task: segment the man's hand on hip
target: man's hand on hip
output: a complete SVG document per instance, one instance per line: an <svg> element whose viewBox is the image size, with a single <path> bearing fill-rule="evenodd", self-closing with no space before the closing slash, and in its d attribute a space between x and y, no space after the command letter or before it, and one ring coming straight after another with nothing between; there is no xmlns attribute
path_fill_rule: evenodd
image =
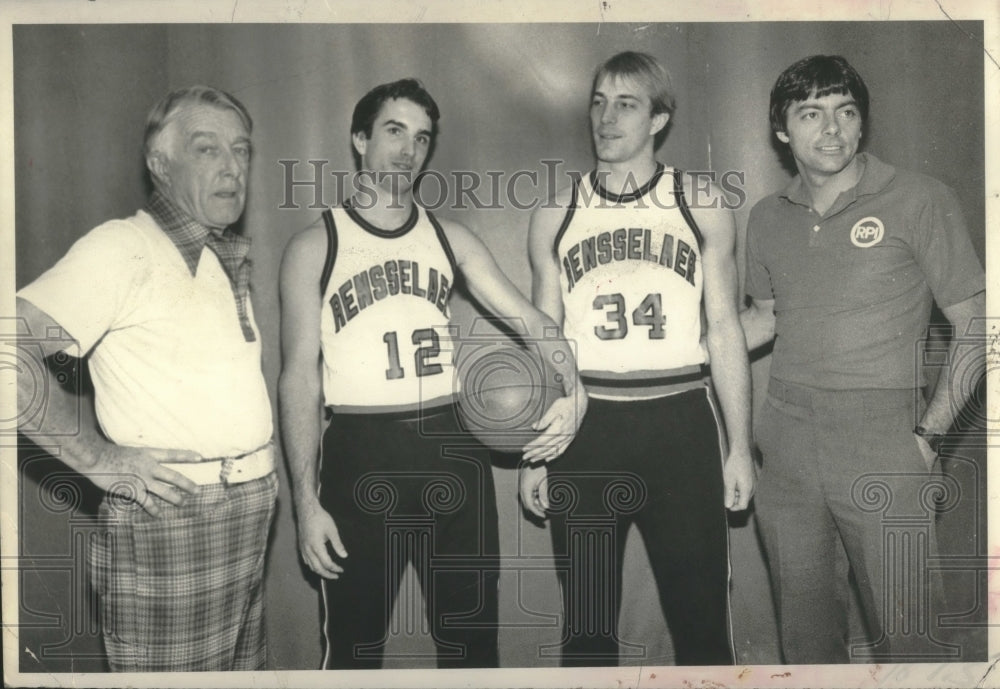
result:
<svg viewBox="0 0 1000 689"><path fill-rule="evenodd" d="M185 476L161 464L165 462L180 463L201 461L201 456L191 451L132 447L109 444L90 465L78 469L95 484L109 493L131 498L153 516L159 516L160 508L152 496L156 496L171 504L179 505L184 502L186 495L197 491L197 485Z"/></svg>

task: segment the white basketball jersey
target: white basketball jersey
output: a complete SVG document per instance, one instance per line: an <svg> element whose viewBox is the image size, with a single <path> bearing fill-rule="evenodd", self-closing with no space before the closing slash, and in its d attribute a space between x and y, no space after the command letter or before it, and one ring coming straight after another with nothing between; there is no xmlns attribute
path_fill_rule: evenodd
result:
<svg viewBox="0 0 1000 689"><path fill-rule="evenodd" d="M596 171L574 184L571 202L554 244L561 271L565 337L576 344L581 374L591 379L650 381L670 376L705 362L699 342L702 334L702 304L701 235L683 199L680 171L658 165L656 173L643 187L633 193L614 195L599 186Z"/></svg>
<svg viewBox="0 0 1000 689"><path fill-rule="evenodd" d="M414 204L412 215L402 227L387 232L366 222L348 203L341 207L329 209L323 213L328 235L328 251L321 284L323 303L321 321L324 403L339 412L379 412L426 408L451 401L453 394L453 345L450 328L448 303L454 281L455 261L440 224L430 213Z"/></svg>

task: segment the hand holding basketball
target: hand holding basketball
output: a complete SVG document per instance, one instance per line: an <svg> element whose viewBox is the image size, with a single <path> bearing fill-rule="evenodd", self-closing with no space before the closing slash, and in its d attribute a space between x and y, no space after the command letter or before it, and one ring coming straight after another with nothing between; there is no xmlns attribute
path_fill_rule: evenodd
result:
<svg viewBox="0 0 1000 689"><path fill-rule="evenodd" d="M550 458L554 436L573 425L576 416L570 413L576 400L562 397L562 388L554 373L542 363L535 351L504 343L495 343L478 347L457 366L460 387L459 410L463 427L488 447L503 452L521 452L528 443L537 448L535 459Z"/></svg>
<svg viewBox="0 0 1000 689"><path fill-rule="evenodd" d="M587 408L587 395L582 386L578 386L573 396L565 396L555 399L540 419L534 424L533 428L542 432L524 447L524 459L529 462L550 461L561 455L573 440L581 424Z"/></svg>

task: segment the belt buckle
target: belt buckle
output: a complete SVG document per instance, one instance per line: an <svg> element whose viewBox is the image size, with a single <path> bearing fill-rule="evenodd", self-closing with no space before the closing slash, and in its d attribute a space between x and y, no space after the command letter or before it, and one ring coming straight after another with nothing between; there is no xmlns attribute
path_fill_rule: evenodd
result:
<svg viewBox="0 0 1000 689"><path fill-rule="evenodd" d="M222 464L219 477L220 481L225 488L229 488L229 482L228 480L233 468L236 459L232 457L227 457L222 460Z"/></svg>

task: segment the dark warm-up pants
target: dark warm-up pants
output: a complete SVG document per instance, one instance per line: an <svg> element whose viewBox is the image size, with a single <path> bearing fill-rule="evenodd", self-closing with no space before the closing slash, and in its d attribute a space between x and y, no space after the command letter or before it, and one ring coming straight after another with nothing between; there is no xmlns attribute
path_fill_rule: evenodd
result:
<svg viewBox="0 0 1000 689"><path fill-rule="evenodd" d="M399 610L395 619L389 620L407 562L412 563L420 580L439 667L497 667L498 535L494 485L487 450L468 436L459 435L453 406L420 417L383 414L335 414L323 439L320 499L325 509L333 516L348 554L339 579L323 582L326 642L325 669L379 668L390 636L421 629L423 610Z"/></svg>
<svg viewBox="0 0 1000 689"><path fill-rule="evenodd" d="M558 566L564 601L563 666L616 665L619 654L618 618L620 605L622 570L627 531L634 521L643 537L679 665L720 665L733 663L728 615L728 538L718 421L706 387L651 400L622 402L592 399L580 432L564 456L549 465L549 492L554 556ZM642 640L624 640L632 645Z"/></svg>

